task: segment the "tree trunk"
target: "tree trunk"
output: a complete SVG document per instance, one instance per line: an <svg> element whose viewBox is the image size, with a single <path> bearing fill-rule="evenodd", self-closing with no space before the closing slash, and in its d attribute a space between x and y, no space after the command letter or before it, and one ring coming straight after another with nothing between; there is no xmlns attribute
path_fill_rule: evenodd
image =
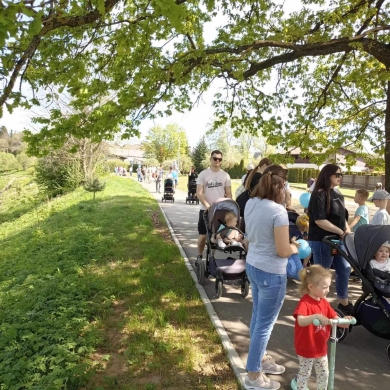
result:
<svg viewBox="0 0 390 390"><path fill-rule="evenodd" d="M385 161L385 189L390 192L390 81L388 81L387 86L387 101L385 113L385 151L384 155Z"/></svg>

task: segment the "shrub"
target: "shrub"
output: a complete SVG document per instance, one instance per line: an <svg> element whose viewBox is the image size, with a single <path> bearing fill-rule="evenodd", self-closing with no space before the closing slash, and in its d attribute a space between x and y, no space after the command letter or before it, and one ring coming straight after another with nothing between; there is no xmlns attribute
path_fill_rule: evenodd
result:
<svg viewBox="0 0 390 390"><path fill-rule="evenodd" d="M129 164L120 159L109 159L104 161L102 170L108 173L114 173L114 168L117 167L121 166L126 168L127 171L129 167Z"/></svg>
<svg viewBox="0 0 390 390"><path fill-rule="evenodd" d="M83 179L79 161L70 159L64 159L59 156L51 156L39 160L36 169L36 181L40 189L47 194L50 198L70 192L79 187Z"/></svg>
<svg viewBox="0 0 390 390"><path fill-rule="evenodd" d="M18 169L19 166L17 161L15 157L12 153L0 152L0 171L9 171Z"/></svg>
<svg viewBox="0 0 390 390"><path fill-rule="evenodd" d="M93 199L95 199L95 195L97 191L98 192L103 191L106 185L106 183L102 182L97 178L91 178L87 179L84 185L84 189L89 192L93 192Z"/></svg>

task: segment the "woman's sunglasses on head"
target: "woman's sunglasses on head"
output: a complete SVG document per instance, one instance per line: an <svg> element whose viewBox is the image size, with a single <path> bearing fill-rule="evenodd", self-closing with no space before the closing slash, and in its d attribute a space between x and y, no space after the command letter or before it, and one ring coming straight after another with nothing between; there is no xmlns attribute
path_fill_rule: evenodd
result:
<svg viewBox="0 0 390 390"><path fill-rule="evenodd" d="M212 157L214 161L217 161L222 162L222 158Z"/></svg>

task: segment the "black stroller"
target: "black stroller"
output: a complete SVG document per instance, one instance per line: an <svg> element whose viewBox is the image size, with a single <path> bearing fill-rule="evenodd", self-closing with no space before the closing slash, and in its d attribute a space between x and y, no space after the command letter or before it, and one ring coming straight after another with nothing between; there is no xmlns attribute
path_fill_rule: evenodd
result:
<svg viewBox="0 0 390 390"><path fill-rule="evenodd" d="M186 203L199 204L199 199L198 199L196 194L197 188L197 184L196 180L190 180L188 183L188 195L186 198Z"/></svg>
<svg viewBox="0 0 390 390"><path fill-rule="evenodd" d="M175 195L174 186L174 180L169 178L164 181L164 193L162 199L163 202L168 201L174 202L174 193Z"/></svg>
<svg viewBox="0 0 390 390"><path fill-rule="evenodd" d="M227 280L241 280L241 296L246 297L249 292L249 281L246 275L246 263L245 259L246 253L244 246L240 245L228 245L222 249L217 244L216 236L226 234L229 229L235 229L230 227L218 230L224 222L225 214L230 211L235 213L237 217L237 224L239 227L240 217L238 204L233 200L229 198L221 198L212 204L208 212L203 213L207 231L206 240L207 251L206 254L206 261L201 260L197 260L195 264L197 277L200 284L204 284L204 279L211 275L215 278L215 288L217 298L221 297L223 292L223 282ZM218 259L214 257L215 252L221 252L227 254L231 255L224 259ZM240 233L243 234L238 228L234 228Z"/></svg>
<svg viewBox="0 0 390 390"><path fill-rule="evenodd" d="M390 239L390 225L362 225L357 229L355 233L350 233L345 237L344 242L346 253L340 248L338 236L327 236L323 240L345 258L355 271L357 275L362 281L362 294L354 305L351 315L355 317L357 321L357 325L361 325L373 334L386 340L390 340L390 304L386 298L390 298L390 279L388 273L371 268L370 261L383 243ZM338 342L344 340L352 329L352 326L349 329L339 328L337 334ZM390 343L387 347L387 357L390 362ZM336 311L340 317L344 316L342 312L336 309Z"/></svg>

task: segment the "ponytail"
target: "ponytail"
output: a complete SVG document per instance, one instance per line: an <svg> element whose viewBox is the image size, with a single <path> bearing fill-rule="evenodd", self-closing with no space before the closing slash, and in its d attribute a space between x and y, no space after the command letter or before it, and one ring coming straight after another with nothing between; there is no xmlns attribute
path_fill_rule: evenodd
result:
<svg viewBox="0 0 390 390"><path fill-rule="evenodd" d="M308 268L304 268L299 271L299 277L302 283L299 287L299 290L302 295L309 293L308 285L311 284L317 285L322 278L329 277L331 278L332 276L331 272L327 269L319 265L313 265Z"/></svg>

